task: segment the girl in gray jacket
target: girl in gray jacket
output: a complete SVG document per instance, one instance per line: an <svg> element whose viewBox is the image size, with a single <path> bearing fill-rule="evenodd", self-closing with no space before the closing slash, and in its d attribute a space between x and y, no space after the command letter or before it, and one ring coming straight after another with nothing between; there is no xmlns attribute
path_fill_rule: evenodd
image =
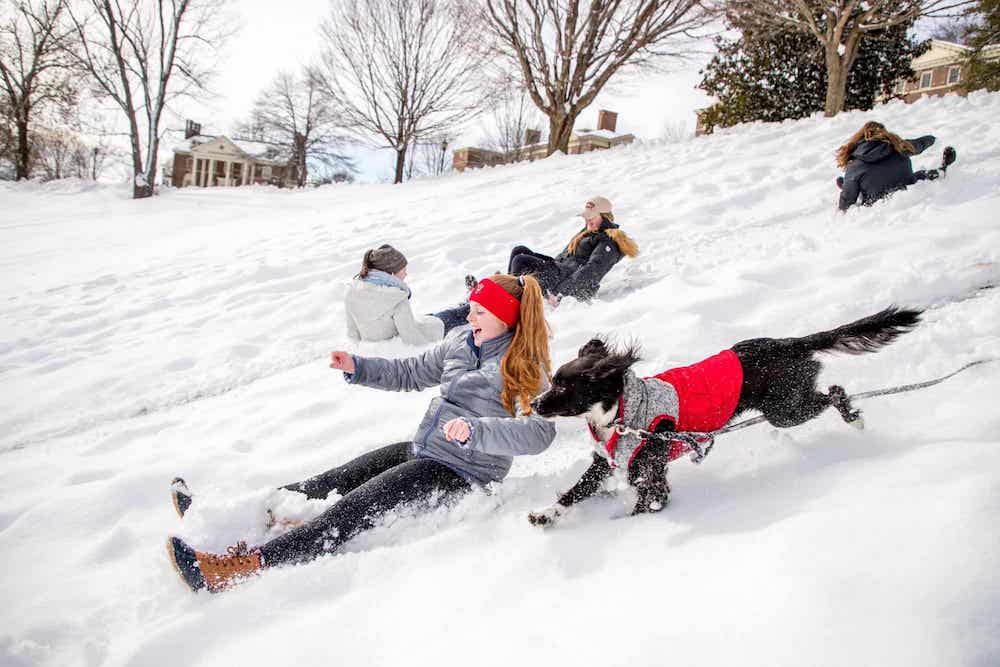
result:
<svg viewBox="0 0 1000 667"><path fill-rule="evenodd" d="M534 278L499 275L480 281L470 295L469 327L456 330L437 346L417 357L397 360L359 357L342 351L331 352L331 368L343 371L349 383L393 391L413 391L440 385L440 394L432 399L411 441L384 446L317 476L282 488L322 499L335 490L343 497L318 517L250 550L241 542L226 555L198 552L175 536L168 541L168 553L179 574L192 590L222 591L238 579L275 565L306 561L335 551L344 543L373 525L380 516L405 504L428 508L453 499L480 485L502 481L510 469L513 456L540 453L549 447L556 433L552 423L532 413L530 402L542 389L551 371L541 289Z"/></svg>

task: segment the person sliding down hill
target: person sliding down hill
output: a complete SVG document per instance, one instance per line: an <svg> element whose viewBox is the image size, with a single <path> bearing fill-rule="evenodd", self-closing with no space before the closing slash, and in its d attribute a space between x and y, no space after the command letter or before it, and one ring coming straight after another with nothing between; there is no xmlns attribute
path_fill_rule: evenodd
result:
<svg viewBox="0 0 1000 667"><path fill-rule="evenodd" d="M614 221L611 202L606 197L598 196L588 199L580 216L585 219L585 227L572 237L564 250L554 258L535 252L524 246L517 246L511 251L508 270L511 275L532 275L537 278L550 303L555 307L562 296L571 296L582 301L590 301L597 293L602 279L623 256L634 257L639 253L637 244L624 233Z"/></svg>
<svg viewBox="0 0 1000 667"><path fill-rule="evenodd" d="M839 207L843 212L856 203L860 194L863 205L870 205L898 190L902 190L920 180L934 180L945 174L947 169L958 158L955 149L949 146L944 149L939 169L913 171L910 156L922 153L935 142L935 136L929 135L910 140L905 140L887 130L880 122L868 122L836 151L837 165L845 170L845 175L836 180L841 190Z"/></svg>
<svg viewBox="0 0 1000 667"><path fill-rule="evenodd" d="M556 433L552 423L531 413L530 401L544 388L551 369L541 288L533 278L498 275L480 281L470 295L469 326L456 330L434 348L417 357L398 360L358 357L339 350L331 353L331 368L343 371L349 383L393 391L413 391L440 385L440 394L431 401L411 441L384 446L312 478L283 487L311 498L323 498L335 491L343 495L339 501L316 518L252 549L241 542L224 555L197 551L176 536L168 540L168 555L181 578L194 591L206 588L213 593L226 589L239 579L277 565L300 563L336 551L346 542L371 527L386 513L407 505L422 509L449 502L478 486L505 479L515 455L538 454L549 447ZM189 494L182 507L190 506Z"/></svg>
<svg viewBox="0 0 1000 667"><path fill-rule="evenodd" d="M345 298L345 313L348 335L353 340L378 341L392 338L398 335L407 344L422 344L439 341L452 329L465 323L466 310L460 318L452 317L445 321L442 316L414 316L410 304L411 292L405 281L407 276L407 258L399 251L387 243L377 248L366 251L363 257L361 268L347 292Z"/></svg>

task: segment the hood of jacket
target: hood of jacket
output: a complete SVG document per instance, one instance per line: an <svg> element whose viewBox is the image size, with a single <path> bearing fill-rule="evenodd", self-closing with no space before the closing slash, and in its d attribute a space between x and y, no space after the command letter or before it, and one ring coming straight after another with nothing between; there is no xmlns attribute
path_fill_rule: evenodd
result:
<svg viewBox="0 0 1000 667"><path fill-rule="evenodd" d="M357 278L358 281L365 283L398 289L406 293L408 299L411 295L411 291L404 281L403 281L396 276L380 270L371 269L364 278Z"/></svg>
<svg viewBox="0 0 1000 667"><path fill-rule="evenodd" d="M851 154L851 158L868 163L874 163L879 162L891 156L897 152L888 142L880 141L863 141L855 147Z"/></svg>

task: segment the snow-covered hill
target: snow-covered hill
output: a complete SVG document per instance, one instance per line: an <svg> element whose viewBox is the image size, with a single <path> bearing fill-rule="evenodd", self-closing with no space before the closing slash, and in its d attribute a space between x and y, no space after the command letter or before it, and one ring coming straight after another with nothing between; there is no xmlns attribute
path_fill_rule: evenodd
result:
<svg viewBox="0 0 1000 667"><path fill-rule="evenodd" d="M167 534L181 534L200 547L219 550L238 539L263 540L262 500L270 488L320 472L370 448L410 436L431 394L389 394L347 386L325 361L331 348L381 355L416 354L398 341L350 346L343 331L341 296L365 249L388 241L407 252L416 309L431 312L461 299L463 275L498 271L515 243L555 253L580 225L572 216L589 195L605 194L643 254L614 268L595 304L565 302L551 314L554 361L565 361L595 332L642 341L641 373L690 363L748 337L801 335L838 325L895 303L928 307L924 325L875 356L829 358L821 381L861 391L938 377L974 359L1000 356L1000 267L1000 95L977 94L789 123L743 127L674 145L660 143L393 185L333 186L306 192L259 190L168 191L153 201L129 201L127 190L75 184L0 186L0 585L0 664L7 665L814 665L983 666L1000 664L1000 532L1000 364L976 367L932 389L864 402L868 430L856 433L832 413L792 430L758 426L722 438L702 467L682 461L672 466L673 502L660 515L626 519L624 501L592 500L551 532L531 528L524 515L576 479L592 446L581 422L561 419L554 447L540 456L521 458L495 495L473 494L456 507L418 518L402 517L352 543L348 551L304 566L274 570L221 596L191 595L170 568L163 548ZM945 181L920 184L876 207L836 213L833 150L866 120L876 118L907 137L933 132L939 143L915 163L935 167L943 145L955 145L960 158ZM182 525L168 501L168 482L180 473L197 493L196 505Z"/></svg>

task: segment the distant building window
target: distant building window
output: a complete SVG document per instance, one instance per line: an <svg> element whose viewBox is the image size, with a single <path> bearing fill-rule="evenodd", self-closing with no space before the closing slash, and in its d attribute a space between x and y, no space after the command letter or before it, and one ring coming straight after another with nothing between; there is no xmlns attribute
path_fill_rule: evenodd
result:
<svg viewBox="0 0 1000 667"><path fill-rule="evenodd" d="M930 88L932 81L932 72L929 71L922 73L920 81L920 88Z"/></svg>
<svg viewBox="0 0 1000 667"><path fill-rule="evenodd" d="M268 179L266 178L271 178L272 174L272 170L271 166L263 166L262 169L262 174L263 178Z"/></svg>
<svg viewBox="0 0 1000 667"><path fill-rule="evenodd" d="M906 81L898 81L894 87L894 94L904 94L906 87Z"/></svg>
<svg viewBox="0 0 1000 667"><path fill-rule="evenodd" d="M948 84L952 84L959 83L961 79L961 68L958 66L953 66L949 68L947 80Z"/></svg>

